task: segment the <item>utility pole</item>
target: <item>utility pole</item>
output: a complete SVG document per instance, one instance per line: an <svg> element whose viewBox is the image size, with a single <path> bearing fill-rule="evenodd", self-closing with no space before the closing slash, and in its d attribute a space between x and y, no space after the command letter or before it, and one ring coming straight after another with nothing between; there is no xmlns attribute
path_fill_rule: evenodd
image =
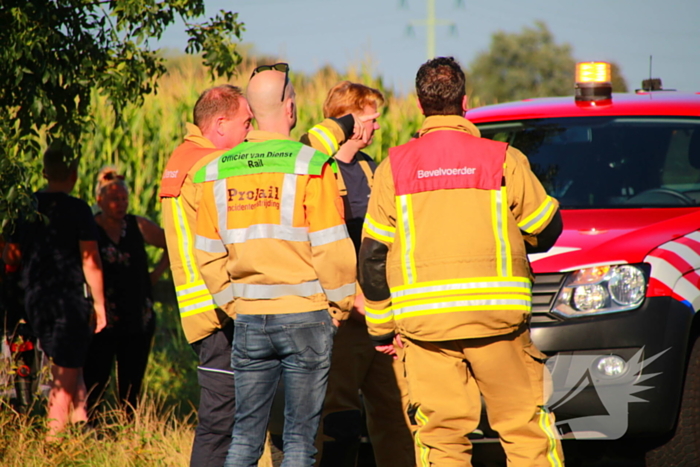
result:
<svg viewBox="0 0 700 467"><path fill-rule="evenodd" d="M449 26L452 33L456 33L456 23L446 20L436 18L435 8L436 0L426 0L426 4L427 10L425 19L417 20L411 20L409 28L409 32L412 31L412 26L426 26L426 47L427 59L429 60L435 57L436 53L436 47L435 32L436 26ZM462 3L462 0L457 0L456 3L459 7Z"/></svg>

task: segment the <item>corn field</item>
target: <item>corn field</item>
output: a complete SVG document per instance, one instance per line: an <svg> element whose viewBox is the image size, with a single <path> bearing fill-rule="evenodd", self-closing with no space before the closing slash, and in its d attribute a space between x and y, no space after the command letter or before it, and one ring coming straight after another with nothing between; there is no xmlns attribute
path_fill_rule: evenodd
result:
<svg viewBox="0 0 700 467"><path fill-rule="evenodd" d="M86 130L81 146L80 177L73 194L92 204L95 200L94 189L96 175L105 164L115 166L125 176L130 188L130 211L160 222L160 208L158 199L159 181L169 155L182 140L185 133L185 122L192 122L192 109L200 93L211 86L228 83L244 88L257 62L253 59L244 61L237 75L230 81L223 79L211 80L198 58L184 55L168 59L168 73L160 79L157 94L147 96L142 106L126 108L124 114L126 126L115 126L112 110L105 98L95 93L92 98L95 126ZM297 137L323 119L322 106L329 89L340 81L346 79L380 89L387 100L379 118L381 129L376 132L373 144L365 150L379 162L386 154L388 148L407 141L420 125L422 117L415 103L415 96L398 96L384 86L381 78L373 76L368 66L359 66L342 74L331 68L323 68L312 76L291 72L290 77L297 93L298 123L291 136ZM36 189L42 186L40 159L33 163L32 186Z"/></svg>

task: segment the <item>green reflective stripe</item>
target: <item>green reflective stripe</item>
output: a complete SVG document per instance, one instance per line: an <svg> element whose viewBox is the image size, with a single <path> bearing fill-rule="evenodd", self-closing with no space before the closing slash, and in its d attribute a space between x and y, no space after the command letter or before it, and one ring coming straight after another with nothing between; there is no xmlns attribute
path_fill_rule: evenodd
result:
<svg viewBox="0 0 700 467"><path fill-rule="evenodd" d="M297 185L297 175L293 174L285 174L283 180L281 191L280 210L280 224L283 226L293 226L293 219L295 208Z"/></svg>
<svg viewBox="0 0 700 467"><path fill-rule="evenodd" d="M195 247L196 249L210 253L226 253L227 251L223 242L219 239L211 239L198 235L197 235L195 239Z"/></svg>
<svg viewBox="0 0 700 467"><path fill-rule="evenodd" d="M233 229L229 229L219 232L225 245L244 243L249 240L262 239L274 239L290 241L305 242L309 241L308 227L292 227L273 224L256 224L247 228Z"/></svg>
<svg viewBox="0 0 700 467"><path fill-rule="evenodd" d="M176 290L176 296L181 297L182 297L195 293L195 292L208 291L207 287L202 282L202 284L190 287L183 288L178 290Z"/></svg>
<svg viewBox="0 0 700 467"><path fill-rule="evenodd" d="M395 229L388 226L384 226L380 224L375 221L368 215L366 215L365 220L363 226L366 232L371 236L379 240L389 242L393 242L395 237Z"/></svg>
<svg viewBox="0 0 700 467"><path fill-rule="evenodd" d="M204 283L200 281L197 285L185 287L180 288L176 289L176 295L179 301L181 300L186 301L190 297L196 296L200 295L204 293L208 293L208 289Z"/></svg>
<svg viewBox="0 0 700 467"><path fill-rule="evenodd" d="M418 448L419 452L420 463L420 467L430 467L429 455L430 453L430 448L422 442L422 427L428 424L428 419L422 412L420 408L417 408L415 417L420 426L415 434L415 443Z"/></svg>
<svg viewBox="0 0 700 467"><path fill-rule="evenodd" d="M414 233L411 228L410 215L411 213L409 195L403 195L398 197L400 207L401 221L400 225L402 227L400 232L403 236L403 268L405 283L410 284L415 282L413 263L413 253L414 243L413 239Z"/></svg>
<svg viewBox="0 0 700 467"><path fill-rule="evenodd" d="M346 225L342 224L337 226L325 229L315 232L309 233L308 237L312 247L315 247L341 240L349 238L349 236Z"/></svg>
<svg viewBox="0 0 700 467"><path fill-rule="evenodd" d="M325 295L329 301L338 302L356 293L356 286L355 282L340 287L335 289L328 289L324 288Z"/></svg>
<svg viewBox="0 0 700 467"><path fill-rule="evenodd" d="M546 219L548 219L555 207L555 205L551 197L548 196L536 211L519 223L518 227L522 230L528 233L531 233L539 228Z"/></svg>
<svg viewBox="0 0 700 467"><path fill-rule="evenodd" d="M234 299L234 290L231 284L219 292L212 294L213 300L219 307L222 307Z"/></svg>
<svg viewBox="0 0 700 467"><path fill-rule="evenodd" d="M215 306L213 301L211 297L208 296L201 299L202 300L192 301L193 303L187 306L180 307L180 314L182 315L204 308L211 309Z"/></svg>
<svg viewBox="0 0 700 467"><path fill-rule="evenodd" d="M198 273L193 256L191 233L185 212L183 207L181 197L173 198L173 206L174 222L182 264L187 279L193 280L198 278Z"/></svg>
<svg viewBox="0 0 700 467"><path fill-rule="evenodd" d="M396 306L393 309L394 317L398 320L412 316L458 312L475 311L498 310L521 310L526 312L531 310L531 300L524 298L501 298L497 299L478 299L451 301L444 301L442 300L434 302L402 307Z"/></svg>
<svg viewBox="0 0 700 467"><path fill-rule="evenodd" d="M507 233L505 229L505 223L506 221L503 216L503 194L500 190L494 192L495 200L495 207L493 215L495 215L497 243L497 265L499 274L504 277L508 275L508 244Z"/></svg>
<svg viewBox="0 0 700 467"><path fill-rule="evenodd" d="M248 299L272 299L287 296L299 296L306 297L317 294L322 294L324 292L318 280L315 280L298 284L284 284L272 285L232 283L235 297L240 297Z"/></svg>
<svg viewBox="0 0 700 467"><path fill-rule="evenodd" d="M433 283L421 283L419 286L413 285L404 286L390 289L392 298L397 299L407 298L414 295L438 292L467 291L471 293L484 293L490 290L503 290L507 291L520 290L525 293L530 293L531 287L531 283L529 279L525 278L511 278L507 280L500 280L500 278L494 278L490 280L486 279L459 282L453 281L441 281Z"/></svg>
<svg viewBox="0 0 700 467"><path fill-rule="evenodd" d="M393 317L393 312L392 308L381 310L376 310L369 308L366 305L365 308L366 317L367 321L375 323L381 323L390 321Z"/></svg>
<svg viewBox="0 0 700 467"><path fill-rule="evenodd" d="M338 144L335 138L331 132L327 129L321 125L317 125L310 129L308 133L315 135L321 142L327 150L329 155L335 154L338 150Z"/></svg>
<svg viewBox="0 0 700 467"><path fill-rule="evenodd" d="M551 419L549 415L549 410L544 407L540 407L540 418L539 425L542 430L547 436L549 448L548 447L547 458L551 467L563 467L564 465L557 450L557 439L559 438L558 434L555 434L555 430L552 426Z"/></svg>

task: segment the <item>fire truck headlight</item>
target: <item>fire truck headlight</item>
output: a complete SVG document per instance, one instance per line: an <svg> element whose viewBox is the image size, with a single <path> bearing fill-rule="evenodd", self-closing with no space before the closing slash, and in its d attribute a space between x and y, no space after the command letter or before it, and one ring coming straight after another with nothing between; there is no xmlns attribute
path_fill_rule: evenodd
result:
<svg viewBox="0 0 700 467"><path fill-rule="evenodd" d="M599 314L632 310L640 306L645 298L647 283L647 275L642 267L638 265L616 265L614 266L601 266L583 269L572 272L565 282L554 303L553 312L568 318L588 316Z"/></svg>

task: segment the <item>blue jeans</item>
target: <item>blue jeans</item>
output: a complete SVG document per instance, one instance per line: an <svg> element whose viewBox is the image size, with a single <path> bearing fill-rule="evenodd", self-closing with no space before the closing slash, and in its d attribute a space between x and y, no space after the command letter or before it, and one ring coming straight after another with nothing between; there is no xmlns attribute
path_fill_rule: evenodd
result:
<svg viewBox="0 0 700 467"><path fill-rule="evenodd" d="M231 444L225 463L225 467L255 467L263 451L267 425L274 396L280 377L284 377L285 395L285 421L283 433L284 451L283 467L313 466L316 452L314 445L326 390L333 340L336 330L327 310L310 312L273 315L238 315L236 319L231 364L235 372L236 412Z"/></svg>

